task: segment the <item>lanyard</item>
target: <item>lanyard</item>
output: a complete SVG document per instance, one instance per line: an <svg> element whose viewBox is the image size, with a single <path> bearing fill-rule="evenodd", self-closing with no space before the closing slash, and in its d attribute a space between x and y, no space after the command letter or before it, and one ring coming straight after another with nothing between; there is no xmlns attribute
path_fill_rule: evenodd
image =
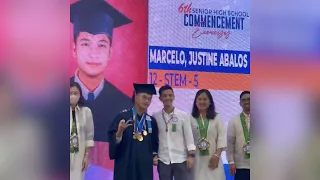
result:
<svg viewBox="0 0 320 180"><path fill-rule="evenodd" d="M205 122L201 114L200 113L201 122L203 127L205 127Z"/></svg>
<svg viewBox="0 0 320 180"><path fill-rule="evenodd" d="M143 129L144 123L146 119L146 113L142 113L144 114L142 116L140 120L141 121L137 120L137 115L136 110L133 106L132 110L133 112L133 120L136 127L136 129L134 128L136 130L141 133Z"/></svg>
<svg viewBox="0 0 320 180"><path fill-rule="evenodd" d="M241 125L242 123L243 132L246 143L249 142L250 142L250 131L247 125L245 118L246 118L244 114L245 113L241 113L240 115Z"/></svg>
<svg viewBox="0 0 320 180"><path fill-rule="evenodd" d="M173 113L171 117L168 121L166 121L164 113L165 113L164 108L162 111L162 116L163 120L165 123L166 128L166 132L168 132L168 126L169 122L173 119L174 115L174 110L173 108Z"/></svg>
<svg viewBox="0 0 320 180"><path fill-rule="evenodd" d="M76 111L72 111L72 119L73 117L72 124L71 135L75 134L78 135L77 129L76 116Z"/></svg>
<svg viewBox="0 0 320 180"><path fill-rule="evenodd" d="M245 121L245 117L246 118L243 112L242 114L241 112L240 117L240 118L242 126L244 136L245 140L245 143L248 144L250 143L250 132ZM250 158L250 154L248 153L246 153L246 158L248 159Z"/></svg>
<svg viewBox="0 0 320 180"><path fill-rule="evenodd" d="M206 119L202 119L204 118L200 115L201 116L197 118L199 129L201 138L207 138L207 134L209 123L210 122Z"/></svg>

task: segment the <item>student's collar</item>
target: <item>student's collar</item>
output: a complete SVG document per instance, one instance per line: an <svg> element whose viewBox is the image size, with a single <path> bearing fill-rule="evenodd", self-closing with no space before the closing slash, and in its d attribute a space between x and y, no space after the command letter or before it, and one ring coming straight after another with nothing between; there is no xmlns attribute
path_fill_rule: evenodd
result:
<svg viewBox="0 0 320 180"><path fill-rule="evenodd" d="M75 108L76 111L79 111L80 109L81 108L77 105ZM72 107L70 106L71 111L72 109Z"/></svg>
<svg viewBox="0 0 320 180"><path fill-rule="evenodd" d="M174 114L176 108L173 106L173 111L168 114L164 109L163 107L162 112L168 115Z"/></svg>
<svg viewBox="0 0 320 180"><path fill-rule="evenodd" d="M246 117L250 117L250 114L246 114L244 111L243 113Z"/></svg>

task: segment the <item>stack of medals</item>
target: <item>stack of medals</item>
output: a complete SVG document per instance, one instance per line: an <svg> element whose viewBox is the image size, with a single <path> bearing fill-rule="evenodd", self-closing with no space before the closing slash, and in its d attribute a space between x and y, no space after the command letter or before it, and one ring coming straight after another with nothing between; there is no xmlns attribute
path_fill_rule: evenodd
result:
<svg viewBox="0 0 320 180"><path fill-rule="evenodd" d="M240 118L243 130L243 132L245 140L246 143L243 146L243 150L245 153L247 159L251 158L250 157L250 133L249 129L245 120L245 116L244 113L241 113Z"/></svg>
<svg viewBox="0 0 320 180"><path fill-rule="evenodd" d="M134 132L133 133L133 139L136 139L141 142L141 140L142 142L144 138L143 137L141 133L141 132L136 131ZM148 134L146 130L143 130L143 135L146 136L148 135L146 134Z"/></svg>
<svg viewBox="0 0 320 180"><path fill-rule="evenodd" d="M79 150L79 146L78 137L76 123L74 120L72 123L71 135L70 142L70 152L73 153L77 153Z"/></svg>
<svg viewBox="0 0 320 180"><path fill-rule="evenodd" d="M143 136L147 136L148 133L147 133L145 126L146 114L144 113L140 121L136 119L136 115L135 112L133 116L134 126L133 139L136 139L141 142L144 139Z"/></svg>
<svg viewBox="0 0 320 180"><path fill-rule="evenodd" d="M202 116L199 118L197 118L199 128L201 137L198 141L197 145L200 151L200 155L203 156L209 155L209 150L210 144L207 138L207 133L209 122L206 118L206 120L203 120Z"/></svg>

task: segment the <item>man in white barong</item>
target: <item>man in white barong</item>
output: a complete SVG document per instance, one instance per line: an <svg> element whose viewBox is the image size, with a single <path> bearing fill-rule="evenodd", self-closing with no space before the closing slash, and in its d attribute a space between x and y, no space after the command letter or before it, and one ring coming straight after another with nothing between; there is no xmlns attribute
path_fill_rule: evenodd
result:
<svg viewBox="0 0 320 180"><path fill-rule="evenodd" d="M235 180L250 180L250 91L243 91L240 95L240 105L243 111L235 117L231 119L228 124L227 139L227 159L229 163L229 171L231 175L235 176Z"/></svg>
<svg viewBox="0 0 320 180"><path fill-rule="evenodd" d="M154 113L153 116L157 122L159 134L159 146L158 155L159 161L155 164L158 164L158 171L160 180L173 180L173 176L175 180L185 180L190 178L190 171L193 166L196 147L194 143L194 139L190 122L192 116L178 109L173 106L174 96L173 87L166 85L166 86L162 86L159 90L160 101L163 103L164 107L163 109L159 111Z"/></svg>

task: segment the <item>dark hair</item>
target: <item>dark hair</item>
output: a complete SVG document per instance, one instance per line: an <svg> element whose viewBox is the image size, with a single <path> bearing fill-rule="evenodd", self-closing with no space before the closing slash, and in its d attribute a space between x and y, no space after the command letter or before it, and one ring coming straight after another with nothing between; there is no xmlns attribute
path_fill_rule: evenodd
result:
<svg viewBox="0 0 320 180"><path fill-rule="evenodd" d="M80 97L78 102L78 106L84 106L84 100L81 87L77 82L70 82L70 88L75 87L79 90L80 93Z"/></svg>
<svg viewBox="0 0 320 180"><path fill-rule="evenodd" d="M162 92L166 90L172 90L173 93L173 88L172 87L168 85L165 85L163 86L159 89L159 96L161 96Z"/></svg>
<svg viewBox="0 0 320 180"><path fill-rule="evenodd" d="M246 94L250 94L250 91L243 91L240 95L240 101L242 97L242 96Z"/></svg>
<svg viewBox="0 0 320 180"><path fill-rule="evenodd" d="M208 108L206 118L209 119L213 119L215 118L217 114L215 108L215 106L212 95L211 94L207 89L202 89L200 90L196 93L196 94L193 105L192 114L192 115L194 118L198 118L200 115L200 113L198 107L196 105L196 101L200 94L204 93L208 96L210 103L210 104Z"/></svg>

